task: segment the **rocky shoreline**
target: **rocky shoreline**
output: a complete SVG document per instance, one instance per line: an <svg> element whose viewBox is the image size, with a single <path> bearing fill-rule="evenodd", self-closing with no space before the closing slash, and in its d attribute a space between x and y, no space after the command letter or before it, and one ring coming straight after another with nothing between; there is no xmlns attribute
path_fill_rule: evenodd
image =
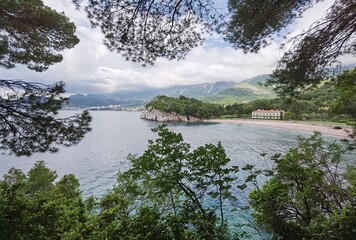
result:
<svg viewBox="0 0 356 240"><path fill-rule="evenodd" d="M174 112L169 113L165 112L162 112L156 109L149 109L145 108L141 114L140 118L143 119L154 121L165 122L203 122L203 119L194 117L192 116L186 116L180 115Z"/></svg>

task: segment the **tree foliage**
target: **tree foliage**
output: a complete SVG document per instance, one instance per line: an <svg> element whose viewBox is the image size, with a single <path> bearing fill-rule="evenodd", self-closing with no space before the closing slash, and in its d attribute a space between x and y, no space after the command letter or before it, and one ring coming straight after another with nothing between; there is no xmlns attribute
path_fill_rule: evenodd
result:
<svg viewBox="0 0 356 240"><path fill-rule="evenodd" d="M62 95L64 92L64 83L58 83L51 86L36 83L32 83L16 80L0 80L0 88L3 92L4 96L0 103L0 138L1 142L0 149L8 150L17 155L30 155L36 152L46 152L44 151L56 152L59 145L69 146L78 143L90 129L89 125L91 120L89 113L85 111L84 113L65 118L60 118L57 113L62 107L63 102L67 100Z"/></svg>
<svg viewBox="0 0 356 240"><path fill-rule="evenodd" d="M297 239L352 239L355 233L353 226L356 220L355 209L355 167L352 165L344 175L339 167L343 151L340 145L334 144L330 144L326 149L320 134L316 133L308 139L299 137L299 144L297 148L292 148L285 156L277 155L272 158L276 165L270 170L265 171L270 178L261 188L257 188L250 194L251 204L255 211L253 215L257 221L278 238Z"/></svg>
<svg viewBox="0 0 356 240"><path fill-rule="evenodd" d="M126 0L119 1L111 0L102 1L98 0L93 0L88 3L85 8L93 27L100 27L105 37L104 43L111 51L115 51L122 54L126 59L145 64L151 64L155 61L157 57L164 57L170 59L181 59L193 48L200 44L204 40L203 32L216 26L222 17L213 6L214 2L210 0L196 1L190 1L184 0L176 1L158 0L142 0L138 1ZM81 1L73 0L79 6Z"/></svg>
<svg viewBox="0 0 356 240"><path fill-rule="evenodd" d="M44 5L42 0L20 0L16 1L10 0L2 0L0 3L0 66L8 69L14 68L16 64L25 64L30 69L38 71L44 71L51 65L55 63L61 62L63 58L60 52L65 49L72 48L80 41L75 34L75 26L63 13L61 14Z"/></svg>
<svg viewBox="0 0 356 240"><path fill-rule="evenodd" d="M355 82L356 76L356 67L352 70L346 71L342 74L335 78L336 91L338 94L338 96L335 102L332 107L333 112L338 113L348 114L353 116L356 117L356 80Z"/></svg>
<svg viewBox="0 0 356 240"><path fill-rule="evenodd" d="M0 182L0 239L81 239L85 238L84 223L88 220L86 206L81 197L78 180L72 175L66 175L57 182L53 183L57 176L55 172L48 169L43 162L37 162L26 176L21 170L11 168Z"/></svg>
<svg viewBox="0 0 356 240"><path fill-rule="evenodd" d="M169 239L225 239L227 235L226 228L227 224L224 214L226 210L225 202L236 198L232 193L232 183L236 181L239 169L235 167L228 167L229 160L220 142L216 145L208 144L201 146L194 150L190 150L190 145L183 141L182 135L169 131L164 124L152 130L158 133L159 138L154 141L150 140L147 150L140 156L131 156L132 168L118 177L121 181L118 187L121 194L134 196L126 202L132 205L131 209L143 209L150 206L159 210L160 216L169 225ZM205 204L208 199L210 204Z"/></svg>
<svg viewBox="0 0 356 240"><path fill-rule="evenodd" d="M43 84L18 80L12 80L0 79L0 149L7 150L17 155L30 155L36 152L57 151L59 145L69 146L78 143L90 129L89 124L91 120L88 112L61 119L57 114L66 100L62 95L64 91L64 84L60 82L49 86ZM80 41L75 34L75 26L67 17L51 9L43 4L42 0L21 0L17 1L5 0L0 2L0 67L10 69L19 64L27 65L29 69L37 71L44 71L51 65L62 60L61 51L75 46Z"/></svg>
<svg viewBox="0 0 356 240"><path fill-rule="evenodd" d="M236 198L233 191L239 168L229 165L229 160L221 144L207 144L192 150L188 144L184 142L181 134L169 131L167 127L163 125L152 130L158 133L158 139L149 141L149 145L146 151L140 156L129 156L132 167L118 176L116 186L99 201L90 196L84 203L79 190L79 183L73 175L66 175L60 180L56 182L56 173L48 169L43 162L37 162L27 175L23 174L21 170L11 169L0 183L0 239L181 239L230 239L230 235L227 231L228 225L224 214L232 208L227 202Z"/></svg>
<svg viewBox="0 0 356 240"><path fill-rule="evenodd" d="M243 49L246 52L257 52L262 48L267 46L275 37L275 33L280 31L295 20L297 18L301 16L301 14L313 4L313 0L299 0L295 1L285 0L270 1L260 0L255 1L251 0L237 1L239 0L230 0L228 3L229 10L232 15L226 29L226 39L233 44L235 48Z"/></svg>
<svg viewBox="0 0 356 240"><path fill-rule="evenodd" d="M347 0L336 1L323 19L314 23L307 32L301 34L293 39L294 43L291 49L287 51L279 62L279 65L273 74L273 78L269 80L269 84L277 84L276 89L279 94L290 93L318 84L322 80L331 75L334 71L339 72L338 67L340 63L340 56L347 54L355 54L356 50L356 39L355 35L356 29L356 2Z"/></svg>
<svg viewBox="0 0 356 240"><path fill-rule="evenodd" d="M308 30L293 38L289 42L291 47L285 52L272 76L269 80L269 84L274 84L277 92L281 95L295 92L311 85L315 85L329 75L333 65L339 61L339 57L346 54L355 54L356 10L356 5L354 1L344 0L337 0L326 13L323 18L311 24ZM233 15L227 27L227 39L235 45L235 47L254 52L267 45L271 39L284 28L291 23L297 18L307 9L319 1L302 0L298 1L281 0L277 1L239 1L231 0L229 3L229 8ZM254 16L251 20L250 16Z"/></svg>
<svg viewBox="0 0 356 240"><path fill-rule="evenodd" d="M188 144L184 142L181 134L170 132L164 124L152 130L158 134L156 141L150 140L147 150L140 156L131 155L129 159L132 164L131 169L119 174L115 188L96 203L99 210L95 216L92 239L224 239L230 239L227 230L227 222L223 215L228 208L225 204L234 199L232 192L233 184L237 177L238 167L228 167L229 159L220 143L216 145L208 144L192 150Z"/></svg>

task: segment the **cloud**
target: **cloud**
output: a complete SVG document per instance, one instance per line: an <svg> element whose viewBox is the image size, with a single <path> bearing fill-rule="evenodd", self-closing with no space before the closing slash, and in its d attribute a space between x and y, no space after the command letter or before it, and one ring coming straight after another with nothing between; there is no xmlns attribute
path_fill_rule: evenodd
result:
<svg viewBox="0 0 356 240"><path fill-rule="evenodd" d="M58 81L66 82L68 92L77 93L88 93L111 92L123 90L139 90L187 84L194 84L206 82L229 81L237 82L261 74L270 73L275 69L276 64L282 53L279 49L279 43L275 42L257 54L245 54L241 51L235 50L223 41L221 36L215 34L201 46L192 50L183 61L169 61L165 59L159 59L154 66L143 67L139 64L128 62L120 55L109 51L103 44L103 35L99 29L92 29L83 11L77 11L69 1L58 1L44 0L45 4L59 11L63 11L77 25L77 34L80 39L80 43L75 48L63 51L64 60L60 63L53 65L46 71L42 73L37 73L29 70L22 66L9 70L0 69L0 74L5 78L19 78L30 81L37 81L48 84ZM333 2L329 0L323 2L323 7L315 7L307 11L304 17L294 25L293 35L308 27L311 22L315 20L325 12L325 6Z"/></svg>

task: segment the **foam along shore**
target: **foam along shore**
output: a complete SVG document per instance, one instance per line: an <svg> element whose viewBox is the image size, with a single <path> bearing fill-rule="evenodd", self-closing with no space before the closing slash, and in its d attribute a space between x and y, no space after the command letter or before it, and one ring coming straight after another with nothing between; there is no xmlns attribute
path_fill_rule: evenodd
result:
<svg viewBox="0 0 356 240"><path fill-rule="evenodd" d="M274 128L283 129L287 129L299 131L310 132L318 131L324 135L332 136L340 138L349 138L348 134L346 130L352 131L350 127L343 127L340 129L335 129L334 126L329 126L309 123L305 123L290 121L272 120L238 119L211 119L209 120L204 120L204 122L225 123L237 124L255 126L267 127Z"/></svg>

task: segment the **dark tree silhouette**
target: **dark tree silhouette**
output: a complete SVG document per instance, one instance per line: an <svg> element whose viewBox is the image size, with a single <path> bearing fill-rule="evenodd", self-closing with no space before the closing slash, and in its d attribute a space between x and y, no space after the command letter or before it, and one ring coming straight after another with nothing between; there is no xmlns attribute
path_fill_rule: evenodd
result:
<svg viewBox="0 0 356 240"><path fill-rule="evenodd" d="M330 8L328 9L323 18L311 24L309 29L288 41L286 45L288 46L279 62L277 67L268 83L276 86L275 88L278 94L282 95L289 94L293 94L307 87L314 86L326 77L330 75L330 71L335 71L336 63L339 63L339 57L346 54L356 54L356 2L351 0L336 0ZM232 14L231 19L226 29L226 38L229 42L233 43L236 48L240 48L247 52L256 52L267 45L278 35L282 36L287 34L287 30L283 35L282 30L301 16L304 11L320 1L304 0L270 0L266 1L260 0L255 1L249 0L240 1L234 0L229 0L229 9ZM280 47L284 48L285 44Z"/></svg>
<svg viewBox="0 0 356 240"><path fill-rule="evenodd" d="M63 96L64 90L64 84L60 82L49 86L38 83L15 80L0 79L0 148L6 152L18 155L30 155L36 152L57 151L59 145L69 146L78 143L90 129L89 125L91 118L87 112L64 118L58 117L58 112L66 100ZM8 69L13 68L18 64L22 64L35 71L44 71L51 65L62 60L60 52L65 49L74 47L79 41L75 34L75 25L65 16L45 6L41 0L5 0L0 2L0 67Z"/></svg>
<svg viewBox="0 0 356 240"><path fill-rule="evenodd" d="M58 13L43 4L42 0L31 1L27 0L11 1L13 0L4 0L0 2L0 66L8 69L14 68L16 64L24 64L29 68L38 71L43 71L53 64L62 61L63 57L59 52L67 48L72 48L80 41L75 34L75 25L63 14Z"/></svg>
<svg viewBox="0 0 356 240"><path fill-rule="evenodd" d="M119 1L113 0L91 0L85 7L87 13L93 27L100 27L105 37L104 44L112 51L116 51L121 54L128 60L145 64L153 64L157 57L164 57L170 59L182 59L193 48L199 45L204 39L204 31L210 31L219 25L219 23L223 16L213 7L214 1L210 0L193 1L189 0L170 1L166 0L123 0ZM74 0L78 7L81 1L79 0Z"/></svg>

